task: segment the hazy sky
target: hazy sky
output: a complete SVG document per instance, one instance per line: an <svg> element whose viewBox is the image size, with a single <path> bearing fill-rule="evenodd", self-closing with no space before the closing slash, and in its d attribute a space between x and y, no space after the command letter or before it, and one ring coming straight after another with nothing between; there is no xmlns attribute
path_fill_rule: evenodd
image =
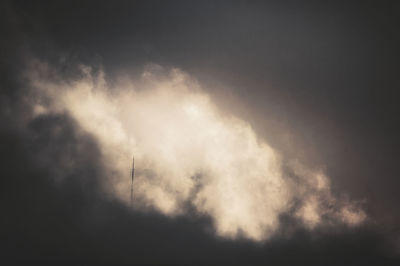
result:
<svg viewBox="0 0 400 266"><path fill-rule="evenodd" d="M102 3L98 1L56 2L5 1L1 6L0 99L3 174L0 185L1 227L1 260L13 262L57 262L191 264L327 264L345 264L397 265L400 257L399 167L398 80L399 39L397 30L399 5L371 3L342 5L338 3L302 4L296 2L128 1ZM133 206L129 205L131 154L136 158L135 200Z"/></svg>

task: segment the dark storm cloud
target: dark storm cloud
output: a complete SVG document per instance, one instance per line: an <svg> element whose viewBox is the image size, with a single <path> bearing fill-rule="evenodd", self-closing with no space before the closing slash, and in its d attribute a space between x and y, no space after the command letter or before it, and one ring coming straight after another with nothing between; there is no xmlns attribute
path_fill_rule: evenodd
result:
<svg viewBox="0 0 400 266"><path fill-rule="evenodd" d="M300 264L396 264L396 260L386 256L398 249L399 201L399 137L397 93L399 82L397 77L398 47L396 6L377 7L369 4L347 6L243 3L127 2L113 5L90 2L40 3L18 1L4 5L2 9L1 80L1 155L3 168L1 182L1 259L17 262L60 261L65 262L140 263L175 263ZM288 227L293 226L296 233L288 239L277 238L267 244L257 245L243 241L233 242L216 239L203 228L210 228L210 221L200 217L168 219L153 213L143 214L129 212L110 196L105 195L104 180L108 174L102 165L98 144L92 137L81 132L73 119L67 115L48 115L37 118L25 125L21 123L31 111L21 100L25 85L19 74L26 55L32 53L46 59L58 61L61 53L89 64L101 62L110 72L133 71L149 61L181 67L212 86L223 83L241 97L238 113L246 106L252 106L252 110L243 110L242 114L262 135L274 140L274 145L284 151L292 145L303 151L298 154L303 160L325 164L334 186L368 202L365 207L375 224L355 230L343 229L337 231L308 233L297 229L294 221L281 217ZM266 124L289 128L297 137L295 142L289 142ZM222 90L210 92L219 95L226 93Z"/></svg>

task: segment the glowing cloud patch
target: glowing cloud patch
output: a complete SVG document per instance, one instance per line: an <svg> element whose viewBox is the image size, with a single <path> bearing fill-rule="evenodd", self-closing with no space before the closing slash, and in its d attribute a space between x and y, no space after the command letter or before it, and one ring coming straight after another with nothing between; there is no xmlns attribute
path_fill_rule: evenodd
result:
<svg viewBox="0 0 400 266"><path fill-rule="evenodd" d="M136 208L141 209L151 208L170 216L185 214L189 203L198 213L212 217L217 235L230 238L243 237L259 241L267 239L276 232L280 225L280 215L290 212L310 230L323 222L322 216L351 225L360 224L367 216L354 204L337 199L332 196L328 178L322 173L310 170L296 162L290 167L297 178L293 180L283 172L281 156L263 140L257 137L249 124L240 119L220 112L208 95L202 90L198 83L180 70L174 69L166 74L155 74L150 71L145 72L137 83L129 82L121 86L109 87L104 79L104 72L93 76L89 67L82 67L83 77L77 80L51 81L49 66L36 61L34 70L28 71L32 85L39 96L32 104L35 108L34 116L50 113L68 112L82 128L93 135L98 141L105 159L104 163L114 174L110 179L111 190L124 202L128 202L130 189L129 171L133 154L135 154L136 176L134 191ZM45 105L42 100L44 96L47 100ZM331 206L327 212L325 205Z"/></svg>

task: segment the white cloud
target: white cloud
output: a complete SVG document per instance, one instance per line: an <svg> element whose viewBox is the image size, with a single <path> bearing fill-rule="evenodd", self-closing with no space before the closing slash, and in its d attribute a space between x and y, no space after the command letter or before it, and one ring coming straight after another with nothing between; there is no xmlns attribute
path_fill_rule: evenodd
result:
<svg viewBox="0 0 400 266"><path fill-rule="evenodd" d="M221 112L196 81L178 69L167 71L158 66L145 72L139 80L110 87L104 79L104 72L93 74L89 67L83 66L81 70L84 77L74 80L65 80L44 63L34 62L35 66L27 72L36 95L33 102L34 116L50 113L68 112L84 130L90 133L98 140L104 158L104 163L115 175L110 178L111 190L124 202L129 203L130 183L129 173L132 155L135 154L136 176L134 189L136 209L151 207L166 215L185 215L185 204L192 204L199 213L212 217L218 236L230 238L241 236L258 241L267 239L280 228L279 217L294 207L294 202L299 202L293 217L303 222L306 227L311 229L324 222L324 217L351 225L359 224L366 218L365 213L350 202L337 199L332 195L328 177L322 172L309 169L295 161L289 166L296 178L292 179L284 173L280 156L266 141L258 137L248 123L236 117Z"/></svg>

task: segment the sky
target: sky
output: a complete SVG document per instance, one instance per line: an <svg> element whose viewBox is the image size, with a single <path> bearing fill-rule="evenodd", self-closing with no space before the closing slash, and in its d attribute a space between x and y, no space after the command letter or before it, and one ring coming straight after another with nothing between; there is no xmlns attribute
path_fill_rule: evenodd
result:
<svg viewBox="0 0 400 266"><path fill-rule="evenodd" d="M0 187L0 204L2 212L0 223L0 259L9 264L56 263L206 265L212 264L267 265L343 265L398 265L400 261L399 158L398 60L399 56L398 15L400 4L373 1L360 3L272 1L5 1L0 6L1 41L0 46L0 111L1 157L3 168ZM135 159L135 174L132 203L130 199L132 155Z"/></svg>

